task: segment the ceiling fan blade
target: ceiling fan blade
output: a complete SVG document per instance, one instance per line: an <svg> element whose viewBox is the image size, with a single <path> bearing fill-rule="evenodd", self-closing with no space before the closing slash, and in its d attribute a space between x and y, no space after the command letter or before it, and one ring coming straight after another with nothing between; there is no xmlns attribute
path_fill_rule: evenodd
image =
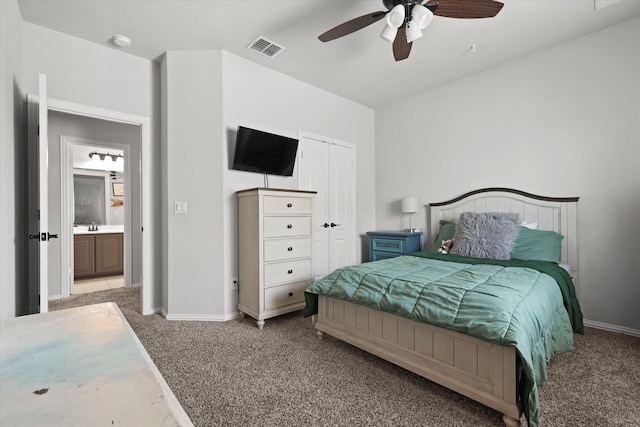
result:
<svg viewBox="0 0 640 427"><path fill-rule="evenodd" d="M407 27L403 26L398 29L398 31L393 43L393 51L394 57L396 61L400 61L406 59L409 55L412 47L412 43L407 42L406 33L406 28Z"/></svg>
<svg viewBox="0 0 640 427"><path fill-rule="evenodd" d="M326 42L339 38L357 31L382 19L389 11L379 11L362 16L343 23L327 31L319 36L319 40Z"/></svg>
<svg viewBox="0 0 640 427"><path fill-rule="evenodd" d="M437 8L433 13L438 16L453 18L473 19L478 18L487 18L496 16L503 6L503 3L492 0L437 0L435 3L437 4Z"/></svg>

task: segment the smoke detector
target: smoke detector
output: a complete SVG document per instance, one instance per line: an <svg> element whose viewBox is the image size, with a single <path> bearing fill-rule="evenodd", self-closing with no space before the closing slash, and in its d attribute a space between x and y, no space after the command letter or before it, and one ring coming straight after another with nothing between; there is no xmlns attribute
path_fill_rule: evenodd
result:
<svg viewBox="0 0 640 427"><path fill-rule="evenodd" d="M127 48L131 46L132 42L132 41L129 37L119 34L115 34L112 38L113 43L117 46L121 48Z"/></svg>

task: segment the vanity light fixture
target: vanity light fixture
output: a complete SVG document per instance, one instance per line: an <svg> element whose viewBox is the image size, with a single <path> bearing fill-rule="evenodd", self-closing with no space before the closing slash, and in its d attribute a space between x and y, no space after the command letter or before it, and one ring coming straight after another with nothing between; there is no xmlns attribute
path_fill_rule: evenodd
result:
<svg viewBox="0 0 640 427"><path fill-rule="evenodd" d="M89 154L89 159L93 159L97 156L99 157L101 161L103 161L108 157L110 157L113 162L115 162L119 159L122 158L123 160L124 156L120 154L100 153L96 151Z"/></svg>

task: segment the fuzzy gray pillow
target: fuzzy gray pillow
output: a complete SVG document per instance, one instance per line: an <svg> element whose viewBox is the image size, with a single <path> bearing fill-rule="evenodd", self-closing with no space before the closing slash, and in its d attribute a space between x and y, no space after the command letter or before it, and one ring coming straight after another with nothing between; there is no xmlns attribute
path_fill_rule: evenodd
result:
<svg viewBox="0 0 640 427"><path fill-rule="evenodd" d="M510 253L518 233L519 213L503 213L493 212L485 213L465 212L460 215L455 234L455 243L450 253L479 258L486 258L504 260L510 259Z"/></svg>

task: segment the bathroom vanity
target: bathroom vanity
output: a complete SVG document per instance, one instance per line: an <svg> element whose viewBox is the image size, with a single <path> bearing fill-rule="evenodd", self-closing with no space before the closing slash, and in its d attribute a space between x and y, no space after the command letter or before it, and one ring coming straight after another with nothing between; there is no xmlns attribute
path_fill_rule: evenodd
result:
<svg viewBox="0 0 640 427"><path fill-rule="evenodd" d="M115 230L107 226L104 230L92 231L79 230L74 232L74 279L83 279L100 276L123 275L123 233Z"/></svg>

